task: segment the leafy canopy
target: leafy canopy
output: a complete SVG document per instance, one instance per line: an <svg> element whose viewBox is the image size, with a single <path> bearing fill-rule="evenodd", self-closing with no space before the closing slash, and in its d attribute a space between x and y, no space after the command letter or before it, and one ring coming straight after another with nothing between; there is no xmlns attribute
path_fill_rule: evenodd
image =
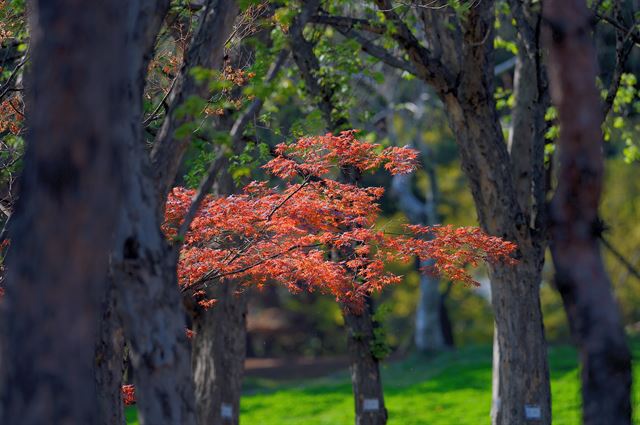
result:
<svg viewBox="0 0 640 425"><path fill-rule="evenodd" d="M275 149L274 158L262 168L285 182L281 190L265 181L248 183L242 194L223 197L207 196L186 235L181 251L178 267L179 282L183 292L192 292L206 308L212 305L202 289L210 283L221 284L227 279L234 279L246 285L262 286L270 282L277 282L295 293L304 290L333 294L337 301L356 311L360 309L366 296L387 286L401 282L401 277L385 270L385 263L399 261L409 262L415 257L434 260L433 272L440 273L450 279L470 284L477 284L465 269L466 265L475 266L484 261L515 261L509 256L516 248L515 244L485 234L477 228L466 227L405 225L403 234L391 234L375 226L381 209L378 203L384 192L381 187L365 187L338 182L335 178L341 168L355 169L361 172L372 171L382 167L392 174L409 173L416 168L417 151L407 148L391 147L383 149L379 145L358 141L354 130L338 134L303 138L292 144L280 144ZM164 230L167 238L174 238L194 195L194 191L178 187L173 190L167 202Z"/></svg>

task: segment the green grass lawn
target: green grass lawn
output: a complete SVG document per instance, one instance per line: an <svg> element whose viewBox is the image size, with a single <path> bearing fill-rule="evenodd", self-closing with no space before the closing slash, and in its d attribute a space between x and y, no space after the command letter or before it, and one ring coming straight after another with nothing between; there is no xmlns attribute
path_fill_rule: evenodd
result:
<svg viewBox="0 0 640 425"><path fill-rule="evenodd" d="M427 359L416 356L383 366L383 380L390 425L469 425L488 424L491 401L491 347L471 347ZM280 382L269 380L247 379L241 404L241 421L243 425L350 425L354 423L353 402L348 374L343 372L326 377L298 382ZM554 347L549 350L552 384L553 422L557 425L571 425L580 423L580 403L576 354L571 347ZM137 424L134 407L127 410L127 420L130 425ZM634 344L634 360L640 359L640 344ZM639 390L634 386L634 407L640 400ZM636 372L633 380L639 383L640 373ZM640 425L640 415L636 414L635 423Z"/></svg>

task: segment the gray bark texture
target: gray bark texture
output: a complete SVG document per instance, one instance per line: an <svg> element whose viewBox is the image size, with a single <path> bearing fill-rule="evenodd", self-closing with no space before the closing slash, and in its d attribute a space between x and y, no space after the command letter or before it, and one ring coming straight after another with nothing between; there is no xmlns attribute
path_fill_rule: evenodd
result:
<svg viewBox="0 0 640 425"><path fill-rule="evenodd" d="M435 89L442 99L460 151L463 169L470 182L481 228L488 233L517 243L519 264L515 266L496 264L490 268L493 304L495 313L496 355L494 362L494 398L491 421L495 425L514 425L530 423L532 415L537 423L549 424L551 420L550 391L546 348L539 297L539 288L545 243L540 201L544 195L541 176L543 140L537 136L543 131L536 127L533 137L523 138L524 134L514 135L511 153L507 148L493 98L493 78L494 74L493 43L494 1L486 1L475 3L461 21L450 9L422 8L417 12L423 23L430 49L425 48L397 14L389 0L376 0L377 5L394 27L393 36L406 53L416 69L416 74ZM530 10L518 2L511 2L513 17L523 24L523 42L534 47L537 34L528 21ZM533 113L536 119L544 113L544 105L541 101L545 88L539 81L534 97L522 100L517 113ZM531 161L517 161L523 150L530 153ZM536 65L536 79L543 75L542 67ZM528 56L538 65L539 56ZM517 128L528 128L524 124Z"/></svg>
<svg viewBox="0 0 640 425"><path fill-rule="evenodd" d="M550 208L552 236L551 251L556 272L555 283L562 297L573 337L579 350L581 363L583 423L587 425L630 424L632 420L630 394L631 384L631 358L619 311L601 255L598 237L603 229L597 212L602 190L604 162L601 126L603 118L599 92L596 87L597 65L594 43L591 36L590 14L584 0L548 0L545 4L545 17L548 24L549 70L552 98L558 109L560 126L558 185Z"/></svg>
<svg viewBox="0 0 640 425"><path fill-rule="evenodd" d="M176 265L177 259L175 251L169 246L160 230L160 220L157 214L159 202L155 195L155 175L144 147L142 136L142 98L147 67L159 29L168 7L168 1L141 0L131 3L126 52L131 58L133 65L129 74L127 102L133 110L121 125L128 133L127 185L129 189L121 215L112 256L112 271L116 289L118 314L122 319L131 362L134 372L139 420L141 424L180 424L187 425L195 423L194 393L190 364L190 352L185 333L185 316L177 286Z"/></svg>
<svg viewBox="0 0 640 425"><path fill-rule="evenodd" d="M95 356L95 366L96 388L99 406L98 413L99 425L124 425L125 421L121 389L123 381L124 355L124 331L121 320L117 312L118 308L116 304L115 287L113 280L109 274L107 285L107 290L102 307L102 315Z"/></svg>
<svg viewBox="0 0 640 425"><path fill-rule="evenodd" d="M236 293L237 286L232 280L213 284L214 288L208 294L218 301L210 310L196 312L193 322L194 337L193 342L193 367L196 391L196 399L199 423L220 424L230 424L237 425L239 421L240 400L246 350L246 328L247 296L243 293Z"/></svg>
<svg viewBox="0 0 640 425"><path fill-rule="evenodd" d="M105 272L108 267L108 257L121 203L128 190L124 174L128 135L120 124L128 120L132 109L127 96L128 73L132 64L130 58L121 56L126 49L127 15L132 10L128 2L120 0L99 3L57 0L29 2L29 14L33 71L27 75L28 134L20 197L9 231L12 243L7 262L7 292L2 304L5 325L3 366L6 377L3 384L0 424L97 424L99 410L94 377L95 342L99 329L101 299L106 288Z"/></svg>
<svg viewBox="0 0 640 425"><path fill-rule="evenodd" d="M383 425L387 423L388 413L385 405L380 372L379 361L372 351L374 339L374 322L371 316L370 303L366 304L362 312L356 313L350 311L348 307L343 309L343 315L347 332L347 344L350 361L351 378L355 401L356 425Z"/></svg>
<svg viewBox="0 0 640 425"><path fill-rule="evenodd" d="M196 424L195 394L191 368L191 350L185 334L186 325L181 296L178 291L176 271L177 255L176 249L169 246L159 229L167 193L173 183L189 139L173 142L173 131L190 117L178 122L175 118L175 110L190 96L196 94L207 95L198 91L188 72L194 66L219 68L222 62L224 44L230 34L237 9L233 1L211 1L205 5L197 32L184 62L180 77L173 90L168 114L157 137L150 158L143 148L141 129L141 100L147 66L159 28L168 6L168 2L141 2L132 40L141 55L139 65L132 75L132 103L136 105L136 113L129 122L132 135L130 173L131 193L127 200L113 255L113 269L119 297L119 313L124 321L130 356L134 371L140 424Z"/></svg>

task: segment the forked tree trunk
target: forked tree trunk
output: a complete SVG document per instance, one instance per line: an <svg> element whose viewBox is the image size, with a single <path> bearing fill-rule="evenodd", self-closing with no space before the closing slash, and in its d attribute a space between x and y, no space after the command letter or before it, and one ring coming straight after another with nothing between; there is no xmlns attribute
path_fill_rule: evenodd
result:
<svg viewBox="0 0 640 425"><path fill-rule="evenodd" d="M520 209L514 194L514 188L508 184L512 181L509 158L489 90L483 91L486 98L467 99L463 104L450 98L446 108L461 151L463 167L469 177L481 227L487 233L500 236L517 244L519 264L512 266L497 264L489 266L497 343L497 358L494 362L494 398L492 409L493 423L499 425L528 424L532 419L547 425L551 420L551 406L546 344L539 298L539 288L543 258L544 245L533 237L524 217L516 212ZM492 181L502 181L506 187L504 193L500 193L495 186L485 184ZM478 140L489 141L493 148L487 151L479 146ZM505 164L498 167L492 164Z"/></svg>
<svg viewBox="0 0 640 425"><path fill-rule="evenodd" d="M358 314L351 311L346 307L342 309L347 335L347 344L350 361L350 371L355 401L356 425L382 425L386 424L388 416L384 401L384 397L380 373L379 361L375 356L373 351L374 343L374 324L370 309L370 301L369 299L362 312Z"/></svg>
<svg viewBox="0 0 640 425"><path fill-rule="evenodd" d="M127 103L133 108L130 116L120 124L129 141L126 185L128 190L112 254L112 271L117 293L118 312L123 321L129 354L134 371L134 380L140 424L164 424L187 425L195 424L194 394L190 362L190 349L185 333L185 315L178 288L176 270L177 254L168 244L160 229L160 219L157 213L160 200L156 197L155 178L142 137L142 99L147 66L159 29L168 6L168 1L140 0L135 3L135 19L129 20L128 44L124 50L134 61L128 80Z"/></svg>
<svg viewBox="0 0 640 425"><path fill-rule="evenodd" d="M28 425L51 424L98 424L98 406L94 376L95 341L99 328L100 299L104 295L109 251L123 196L128 190L124 177L128 140L119 123L128 121L132 109L127 100L127 81L132 61L121 53L127 48L124 38L130 5L127 1L91 2L56 0L29 2L32 71L27 82L28 133L20 196L9 232L12 244L7 261L6 297L2 302L6 332L3 343L2 368L7 375L0 386L3 393L0 423Z"/></svg>
<svg viewBox="0 0 640 425"><path fill-rule="evenodd" d="M123 221L117 236L120 245L113 251L113 272L119 298L119 313L123 319L130 359L134 370L134 380L140 424L163 424L186 425L195 424L195 406L189 347L185 332L186 328L185 313L178 287L176 266L177 262L176 252L169 246L160 230L160 224L157 218L157 205L154 195L153 174L140 168L148 162L141 143L130 147L133 157L138 157L128 166L134 178L130 183L133 195L128 197Z"/></svg>
<svg viewBox="0 0 640 425"><path fill-rule="evenodd" d="M198 312L194 318L193 363L198 420L200 424L238 425L239 421L240 400L246 349L246 326L247 298L245 293L237 293L237 285L229 281L215 284L215 288L208 294L218 301L210 310Z"/></svg>
<svg viewBox="0 0 640 425"><path fill-rule="evenodd" d="M536 421L541 424L549 424L551 420L550 392L544 335L538 289L545 242L542 222L539 213L542 207L539 201L545 194L540 189L543 146L540 137L515 139L525 141L509 154L494 102L494 64L493 29L495 18L494 1L476 2L460 19L444 0L429 4L443 7L425 7L416 12L424 25L428 48L420 42L389 0L374 0L379 9L395 28L391 35L405 51L416 74L435 89L444 103L450 126L455 135L460 152L463 171L469 179L481 227L486 232L514 242L518 245L520 262L516 267L491 266L492 295L495 309L498 356L495 360L494 382L498 387L494 389L493 425L519 425ZM527 52L535 50L536 30L523 16L529 13L529 5L515 0L510 2L511 10L518 23L518 31L526 32ZM539 94L546 88L536 80L537 96L525 101L524 106L539 116L537 108L542 104ZM536 61L532 66L541 74L541 69ZM527 155L531 160L519 161L521 155ZM531 134L539 135L537 127ZM540 59L532 54L532 60Z"/></svg>
<svg viewBox="0 0 640 425"><path fill-rule="evenodd" d="M555 282L562 297L573 337L579 349L581 365L583 420L585 425L631 424L630 388L631 384L631 359L620 315L602 259L598 238L602 230L597 214L603 182L603 139L600 127L603 117L599 93L596 87L597 64L594 45L591 37L590 14L584 0L548 0L545 4L545 14L550 30L548 35L550 80L552 99L558 108L560 125L558 186L551 205L552 235L551 251L556 271Z"/></svg>

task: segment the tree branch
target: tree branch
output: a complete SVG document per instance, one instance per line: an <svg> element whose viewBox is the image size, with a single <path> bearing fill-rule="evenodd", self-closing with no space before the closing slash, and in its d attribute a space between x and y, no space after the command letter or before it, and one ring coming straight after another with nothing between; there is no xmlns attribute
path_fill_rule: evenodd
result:
<svg viewBox="0 0 640 425"><path fill-rule="evenodd" d="M393 68L403 70L413 75L417 75L418 71L413 64L397 57L385 49L375 44L370 40L361 35L359 32L351 28L336 27L336 30L340 32L344 37L352 39L360 44L361 47L364 52L380 60Z"/></svg>
<svg viewBox="0 0 640 425"><path fill-rule="evenodd" d="M369 20L344 16L326 15L322 14L312 16L309 20L310 23L323 24L338 28L355 30L359 30L371 33L382 35L386 33L386 26L379 24L370 22Z"/></svg>
<svg viewBox="0 0 640 425"><path fill-rule="evenodd" d="M229 163L224 151L221 150L216 158L210 165L201 182L184 219L178 231L177 236L177 241L183 241L193 220L195 217L200 206L206 195L211 189L219 172ZM231 139L231 146L236 147L239 143L245 129L249 123L258 113L262 106L264 99L256 98L251 104L236 120L233 125L230 133ZM289 54L288 50L282 50L273 64L265 76L265 80L268 84L274 80Z"/></svg>
<svg viewBox="0 0 640 425"><path fill-rule="evenodd" d="M617 250L608 240L601 235L600 238L603 244L621 264L625 266L631 275L632 274L636 279L640 280L640 271Z"/></svg>
<svg viewBox="0 0 640 425"><path fill-rule="evenodd" d="M429 50L425 48L415 36L406 24L395 11L390 0L375 0L376 4L387 20L389 20L395 27L395 31L390 35L405 51L416 68L418 76L432 85L438 92L443 93L448 92L454 89L456 85L455 78L438 59L432 58Z"/></svg>
<svg viewBox="0 0 640 425"><path fill-rule="evenodd" d="M28 59L28 49L22 59L16 66L5 83L0 88L0 102L2 102L8 93L12 91L12 84L14 79L19 71L26 63Z"/></svg>
<svg viewBox="0 0 640 425"><path fill-rule="evenodd" d="M605 99L603 103L603 120L606 120L607 116L611 109L619 88L625 65L633 47L634 43L630 41L630 37L635 31L635 25L628 30L624 30L623 28L615 27L616 37L616 61L609 88ZM622 21L622 9L619 2L614 2L614 11L615 17L618 22Z"/></svg>

